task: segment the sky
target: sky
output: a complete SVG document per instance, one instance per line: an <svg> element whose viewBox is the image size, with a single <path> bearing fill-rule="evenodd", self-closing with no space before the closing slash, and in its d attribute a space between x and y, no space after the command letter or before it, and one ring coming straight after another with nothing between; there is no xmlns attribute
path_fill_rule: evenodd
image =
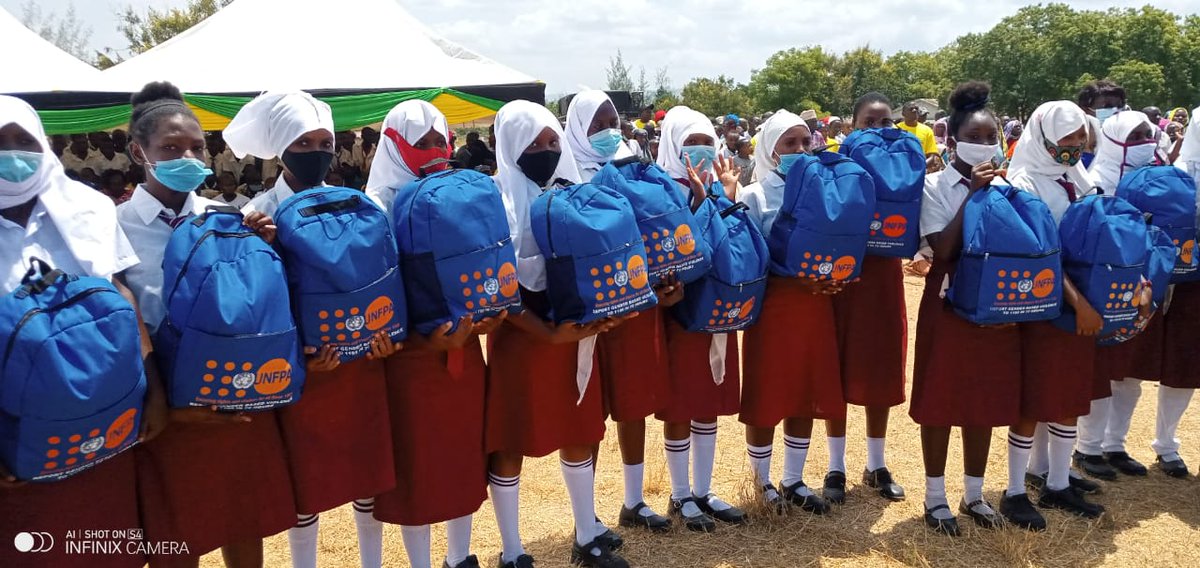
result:
<svg viewBox="0 0 1200 568"><path fill-rule="evenodd" d="M724 74L744 83L775 51L817 43L837 53L866 44L885 53L936 49L962 34L985 31L1029 2L1014 0L817 0L569 0L398 0L400 4L440 35L546 82L548 98L586 88L605 88L608 60L620 50L626 63L633 67L635 84L639 68L644 68L652 88L657 68L665 66L673 87L678 88L694 77ZM37 0L44 12L63 12L73 2L78 15L92 27L92 47L127 47L117 27L116 13L124 6L165 8L186 5L186 0ZM1067 0L1075 8L1141 7L1149 0ZM1200 12L1197 0L1153 0L1152 5L1180 14ZM330 49L353 49L356 30L329 30ZM0 6L19 17L25 0L0 0Z"/></svg>

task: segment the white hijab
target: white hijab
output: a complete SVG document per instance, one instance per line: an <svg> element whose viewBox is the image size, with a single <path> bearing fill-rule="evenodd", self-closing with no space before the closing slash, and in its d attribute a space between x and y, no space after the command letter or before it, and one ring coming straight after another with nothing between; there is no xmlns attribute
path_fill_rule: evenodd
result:
<svg viewBox="0 0 1200 568"><path fill-rule="evenodd" d="M757 181L764 186L774 189L781 188L784 184L785 180L774 172L778 165L774 157L774 148L784 133L796 126L803 126L808 129L806 122L797 115L786 110L780 109L759 126L758 140L754 157Z"/></svg>
<svg viewBox="0 0 1200 568"><path fill-rule="evenodd" d="M1179 156L1177 157L1176 164L1194 164L1194 167L1200 166L1200 128L1197 124L1200 120L1192 120L1184 132L1185 137L1181 147ZM1200 116L1200 106L1192 111L1190 116L1195 117Z"/></svg>
<svg viewBox="0 0 1200 568"><path fill-rule="evenodd" d="M683 142L692 134L705 134L713 139L715 151L716 134L711 120L704 115L685 106L676 106L668 111L660 126L660 143L657 163L666 170L671 177L677 179L688 179L687 169L681 158Z"/></svg>
<svg viewBox="0 0 1200 568"><path fill-rule="evenodd" d="M111 277L119 265L128 266L130 258L117 258L131 249L124 234L118 227L115 208L110 199L91 188L67 177L59 160L50 148L39 116L29 104L18 98L0 95L0 128L14 123L36 139L42 150L42 158L38 169L27 181L11 182L0 179L0 209L8 209L38 198L72 254L88 276Z"/></svg>
<svg viewBox="0 0 1200 568"><path fill-rule="evenodd" d="M1035 110L1027 124L1020 144L1016 147L1008 172L1008 179L1017 187L1033 192L1046 202L1057 221L1062 217L1070 203L1066 191L1057 181L1065 177L1075 185L1077 197L1081 197L1086 194L1090 185L1085 171L1081 163L1071 166L1060 164L1051 156L1044 143L1049 140L1052 144L1085 126L1088 116L1072 101L1054 101L1044 103Z"/></svg>
<svg viewBox="0 0 1200 568"><path fill-rule="evenodd" d="M1121 169L1125 159L1125 149L1123 145L1130 134L1143 124L1150 125L1153 131L1155 128L1145 114L1139 111L1121 111L1104 122L1097 136L1097 145L1096 154L1088 170L1089 181L1094 186L1104 190L1107 195L1114 195L1122 175ZM1133 171L1126 169L1125 174Z"/></svg>
<svg viewBox="0 0 1200 568"><path fill-rule="evenodd" d="M399 188L419 178L416 173L412 172L404 161L396 144L386 136L381 136L378 143L376 156L372 164L366 186L366 193L392 217L391 208ZM432 104L422 100L409 100L400 103L388 113L383 123L383 130L394 129L409 145L414 145L431 130L438 132L444 136L448 136L449 129L445 116Z"/></svg>
<svg viewBox="0 0 1200 568"><path fill-rule="evenodd" d="M334 122L329 105L302 91L286 92L268 92L258 96L241 108L224 131L223 136L228 146L239 160L248 154L266 160L281 156L292 143L306 133L322 129L334 134Z"/></svg>
<svg viewBox="0 0 1200 568"><path fill-rule="evenodd" d="M625 143L619 144L615 155L610 157L600 155L592 146L588 136L588 130L597 111L606 103L612 104L610 99L604 91L596 90L585 90L574 96L569 105L566 117L565 142L570 146L580 173L588 172L593 173L609 161L622 159L633 154Z"/></svg>

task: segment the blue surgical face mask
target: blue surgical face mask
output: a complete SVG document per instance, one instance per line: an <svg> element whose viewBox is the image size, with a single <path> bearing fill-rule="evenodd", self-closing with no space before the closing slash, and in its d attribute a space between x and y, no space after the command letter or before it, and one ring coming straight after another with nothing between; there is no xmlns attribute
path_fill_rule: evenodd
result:
<svg viewBox="0 0 1200 568"><path fill-rule="evenodd" d="M690 158L692 167L698 169L711 167L716 159L716 152L714 147L707 145L682 146L680 157L681 162L686 166L688 164L684 158L686 156Z"/></svg>
<svg viewBox="0 0 1200 568"><path fill-rule="evenodd" d="M1110 107L1108 108L1104 108L1096 109L1095 112L1096 117L1102 123L1116 114L1121 110L1117 107Z"/></svg>
<svg viewBox="0 0 1200 568"><path fill-rule="evenodd" d="M615 155L623 138L619 130L610 128L598 132L588 137L589 142L594 150L603 157L611 157Z"/></svg>
<svg viewBox="0 0 1200 568"><path fill-rule="evenodd" d="M211 169L207 168L203 161L193 158L181 158L148 164L150 173L158 181L171 190L184 193L193 191L203 184L206 178L213 173Z"/></svg>
<svg viewBox="0 0 1200 568"><path fill-rule="evenodd" d="M17 183L24 182L34 175L40 167L44 154L39 153L15 150L0 151L0 179L10 182Z"/></svg>
<svg viewBox="0 0 1200 568"><path fill-rule="evenodd" d="M786 176L793 164L795 164L805 154L801 153L794 153L792 154L786 154L779 156L780 160L777 169L781 175Z"/></svg>

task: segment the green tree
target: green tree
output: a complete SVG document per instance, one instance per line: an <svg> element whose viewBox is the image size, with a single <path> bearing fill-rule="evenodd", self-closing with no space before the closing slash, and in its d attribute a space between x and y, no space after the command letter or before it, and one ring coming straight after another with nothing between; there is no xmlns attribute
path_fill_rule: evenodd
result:
<svg viewBox="0 0 1200 568"><path fill-rule="evenodd" d="M753 109L746 86L737 84L732 78L721 75L714 79L704 78L695 78L683 87L682 94L682 104L711 117L731 113L742 115L749 115Z"/></svg>
<svg viewBox="0 0 1200 568"><path fill-rule="evenodd" d="M824 102L823 107L842 112L849 112L856 98L868 92L879 91L892 98L898 98L898 90L896 77L891 67L884 59L881 53L865 46L848 52L835 59L833 81L835 87L833 96Z"/></svg>
<svg viewBox="0 0 1200 568"><path fill-rule="evenodd" d="M954 55L948 51L934 52L912 52L904 51L898 52L887 59L887 64L894 79L891 93L886 93L898 104L920 98L931 98L945 103L953 87L945 62Z"/></svg>
<svg viewBox="0 0 1200 568"><path fill-rule="evenodd" d="M144 52L201 22L234 0L189 0L184 8L170 8L163 11L148 7L144 13L140 13L131 5L127 5L118 15L118 27L128 42L128 52L135 55Z"/></svg>
<svg viewBox="0 0 1200 568"><path fill-rule="evenodd" d="M769 57L763 68L753 70L748 89L756 109L770 111L785 109L797 112L804 110L801 105L806 101L815 102L820 106L828 108L833 106L835 86L832 71L835 57L826 53L819 47L794 48L778 52Z"/></svg>
<svg viewBox="0 0 1200 568"><path fill-rule="evenodd" d="M625 64L621 51L619 49L615 57L610 57L609 66L607 70L607 89L613 91L630 91L634 90L634 86L631 67Z"/></svg>
<svg viewBox="0 0 1200 568"><path fill-rule="evenodd" d="M1148 106L1160 104L1161 96L1167 92L1167 81L1164 75L1164 71L1158 63L1150 63L1134 60L1127 60L1110 67L1108 78L1125 88L1128 104L1132 107L1138 109Z"/></svg>
<svg viewBox="0 0 1200 568"><path fill-rule="evenodd" d="M65 11L61 16L56 11L44 12L36 0L29 0L21 6L20 22L60 49L85 62L92 63L92 58L88 46L93 30L85 25L76 15L74 2L69 2Z"/></svg>

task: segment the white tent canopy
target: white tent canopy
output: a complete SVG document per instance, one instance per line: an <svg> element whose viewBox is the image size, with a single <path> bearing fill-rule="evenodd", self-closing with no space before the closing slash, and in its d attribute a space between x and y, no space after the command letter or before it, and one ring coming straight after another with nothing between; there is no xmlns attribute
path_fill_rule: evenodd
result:
<svg viewBox="0 0 1200 568"><path fill-rule="evenodd" d="M6 11L0 8L0 51L6 54L0 61L0 93L25 93L72 90L103 90L101 72L55 46L27 27Z"/></svg>
<svg viewBox="0 0 1200 568"><path fill-rule="evenodd" d="M237 0L199 24L148 51L103 72L114 91L136 91L149 81L169 80L187 93L251 93L274 89L403 89L532 83L535 79L448 41L423 25L393 0ZM332 38L349 33L355 36L352 49L347 51Z"/></svg>

